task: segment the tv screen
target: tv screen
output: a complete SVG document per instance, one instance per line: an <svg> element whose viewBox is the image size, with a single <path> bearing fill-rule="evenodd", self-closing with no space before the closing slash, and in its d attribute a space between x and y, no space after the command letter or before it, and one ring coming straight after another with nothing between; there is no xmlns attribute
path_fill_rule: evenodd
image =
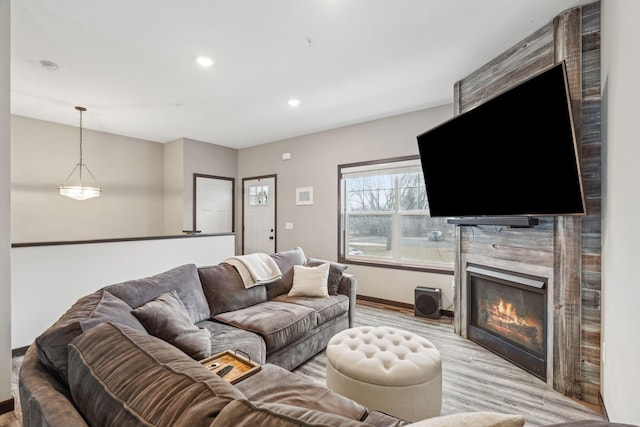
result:
<svg viewBox="0 0 640 427"><path fill-rule="evenodd" d="M430 212L432 217L538 216L567 215L586 215L579 162L577 154L564 63L560 63L503 93L417 137Z"/></svg>

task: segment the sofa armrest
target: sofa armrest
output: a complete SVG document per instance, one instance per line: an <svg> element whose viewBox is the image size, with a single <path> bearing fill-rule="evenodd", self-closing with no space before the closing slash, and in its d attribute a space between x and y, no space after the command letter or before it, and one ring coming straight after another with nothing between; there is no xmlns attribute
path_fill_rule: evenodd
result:
<svg viewBox="0 0 640 427"><path fill-rule="evenodd" d="M345 295L349 298L349 326L350 328L354 326L356 303L357 276L351 274L343 273L338 289L338 293Z"/></svg>
<svg viewBox="0 0 640 427"><path fill-rule="evenodd" d="M22 426L27 427L59 426L78 427L89 427L72 402L68 387L63 383L41 363L36 354L35 345L31 345L27 351L21 364L19 375L19 396L22 418Z"/></svg>

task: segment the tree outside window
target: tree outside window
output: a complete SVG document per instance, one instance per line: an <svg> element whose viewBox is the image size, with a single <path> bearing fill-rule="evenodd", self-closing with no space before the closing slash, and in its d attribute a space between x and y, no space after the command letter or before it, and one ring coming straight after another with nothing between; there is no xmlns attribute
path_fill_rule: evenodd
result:
<svg viewBox="0 0 640 427"><path fill-rule="evenodd" d="M419 158L404 158L396 161L392 160L365 164L340 165L339 172L341 193L340 220L342 238L340 252L342 260L363 263L386 263L410 266L420 266L450 269L453 267L453 226L448 224L445 218L430 218L425 186Z"/></svg>

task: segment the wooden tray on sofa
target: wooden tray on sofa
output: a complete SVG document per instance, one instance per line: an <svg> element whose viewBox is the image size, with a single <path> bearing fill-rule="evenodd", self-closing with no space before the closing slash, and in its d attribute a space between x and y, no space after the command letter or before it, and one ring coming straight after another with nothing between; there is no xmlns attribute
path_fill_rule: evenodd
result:
<svg viewBox="0 0 640 427"><path fill-rule="evenodd" d="M233 352L227 349L226 351L216 354L200 361L200 363L208 367L211 371L215 373L228 366L232 366L232 370L223 377L226 380L233 384L234 384L256 373L261 370L261 365L250 360L250 358L239 355L237 351Z"/></svg>

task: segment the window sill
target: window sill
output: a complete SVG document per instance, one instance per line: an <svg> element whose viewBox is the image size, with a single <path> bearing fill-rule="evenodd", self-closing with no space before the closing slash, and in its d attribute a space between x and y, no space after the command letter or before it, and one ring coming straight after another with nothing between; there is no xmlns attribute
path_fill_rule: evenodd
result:
<svg viewBox="0 0 640 427"><path fill-rule="evenodd" d="M450 267L446 266L424 265L391 263L387 263L379 261L346 259L344 258L339 258L338 262L348 265L358 265L379 268L395 269L400 270L425 272L449 275L454 275L454 267L452 264Z"/></svg>

